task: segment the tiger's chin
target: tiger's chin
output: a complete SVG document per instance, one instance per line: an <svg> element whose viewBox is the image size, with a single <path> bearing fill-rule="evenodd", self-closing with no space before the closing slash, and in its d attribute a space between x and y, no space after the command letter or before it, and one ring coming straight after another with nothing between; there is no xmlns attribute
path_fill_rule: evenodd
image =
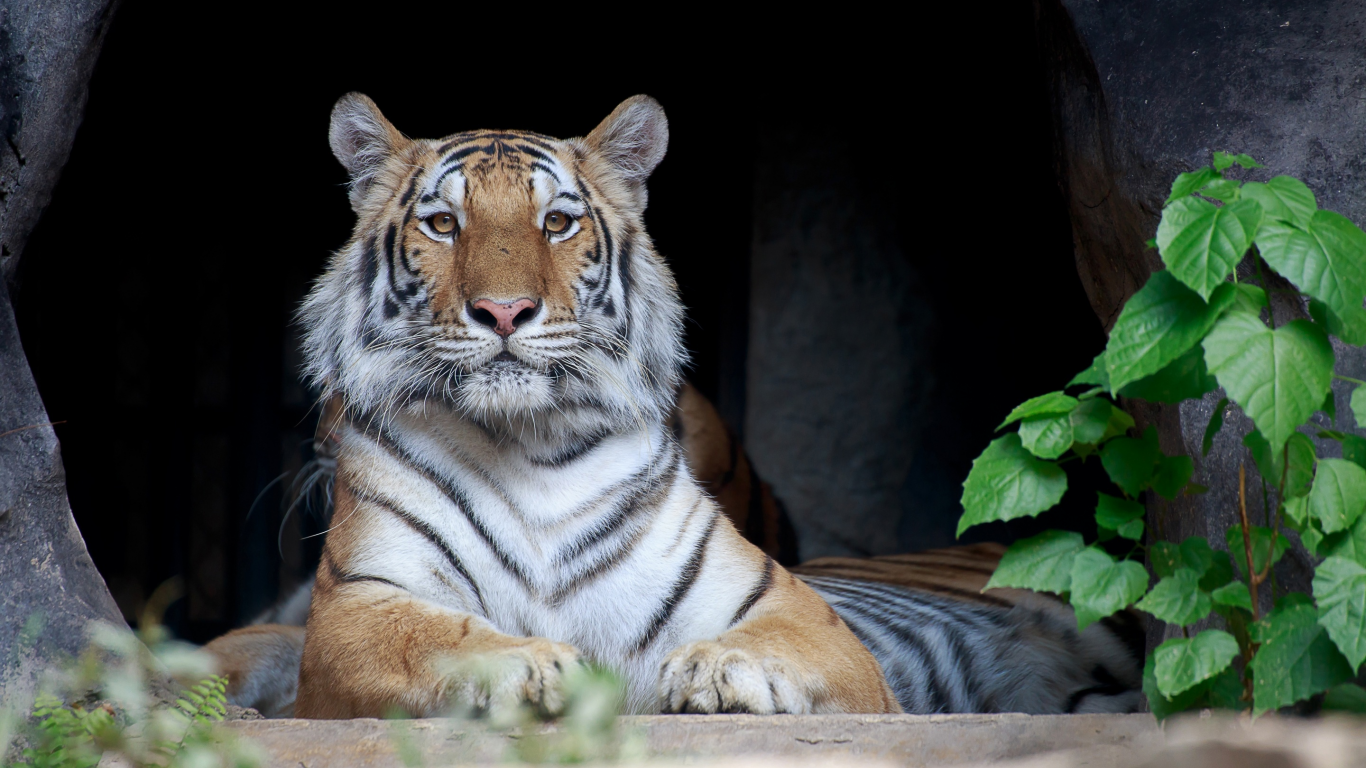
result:
<svg viewBox="0 0 1366 768"><path fill-rule="evenodd" d="M553 380L552 376L534 369L519 361L495 359L464 377L457 391L457 402L462 409L481 419L523 416L554 407Z"/></svg>

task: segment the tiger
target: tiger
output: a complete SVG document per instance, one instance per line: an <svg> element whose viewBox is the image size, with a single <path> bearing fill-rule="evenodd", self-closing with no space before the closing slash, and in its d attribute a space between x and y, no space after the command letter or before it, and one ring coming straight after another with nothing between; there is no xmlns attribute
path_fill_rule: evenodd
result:
<svg viewBox="0 0 1366 768"><path fill-rule="evenodd" d="M691 475L667 420L681 382L683 310L673 277L643 228L647 178L663 157L669 133L663 109L650 97L629 98L583 139L562 140L523 131L473 131L435 140L410 140L392 126L368 97L351 93L335 105L329 143L348 173L356 228L301 305L305 373L326 395L342 399L333 514L314 584L301 657L295 714L311 718L374 717L393 710L432 716L461 701L479 707L522 702L553 715L563 710L563 677L588 660L614 668L625 680L624 709L631 712L901 712L873 655L817 594L739 534ZM493 676L461 672L476 661Z"/></svg>
<svg viewBox="0 0 1366 768"><path fill-rule="evenodd" d="M668 135L663 109L648 96L629 99L583 139L560 140L521 131L474 131L429 142L404 138L367 98L352 93L334 108L329 143L349 174L357 227L302 307L307 373L336 409L335 511L314 586L289 602L307 606L307 627L247 627L211 643L243 681L288 678L276 671L298 666L295 714L306 717L373 716L396 708L412 714L437 714L453 700L517 700L558 712L564 670L586 659L613 666L627 679L626 709L633 712L1030 712L1133 711L1141 705L1139 662L1119 620L1079 631L1065 602L1030 593L982 589L1001 552L987 545L888 558L813 561L792 569L777 561L772 493L746 463L744 501L731 492L743 452L705 401L681 385L681 306L671 274L644 231L645 181L663 156ZM437 670L450 657L498 659L510 672L492 683ZM295 649L268 663L251 656L252 643ZM725 433L730 460L708 462L706 447Z"/></svg>

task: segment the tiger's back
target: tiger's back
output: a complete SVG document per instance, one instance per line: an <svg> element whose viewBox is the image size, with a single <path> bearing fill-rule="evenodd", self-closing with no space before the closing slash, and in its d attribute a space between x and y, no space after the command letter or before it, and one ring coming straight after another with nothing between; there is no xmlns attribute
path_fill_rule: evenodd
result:
<svg viewBox="0 0 1366 768"><path fill-rule="evenodd" d="M1124 611L1078 631L1072 607L1056 596L1021 589L984 589L1005 548L998 544L987 543L914 553L868 558L821 557L791 569L827 601L878 659L905 712L922 713L977 712L1022 712L1039 714L1137 711L1143 706L1140 694L1144 631L1138 615Z"/></svg>

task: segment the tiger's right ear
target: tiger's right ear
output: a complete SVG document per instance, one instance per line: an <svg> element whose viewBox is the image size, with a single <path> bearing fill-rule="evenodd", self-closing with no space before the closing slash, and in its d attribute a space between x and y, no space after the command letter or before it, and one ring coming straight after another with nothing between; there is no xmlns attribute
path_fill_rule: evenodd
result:
<svg viewBox="0 0 1366 768"><path fill-rule="evenodd" d="M340 98L332 111L329 135L330 146L335 156L346 169L350 177L350 189L349 196L352 207L358 212L373 180L387 159L407 141L395 127L387 121L373 101L363 94L352 92Z"/></svg>

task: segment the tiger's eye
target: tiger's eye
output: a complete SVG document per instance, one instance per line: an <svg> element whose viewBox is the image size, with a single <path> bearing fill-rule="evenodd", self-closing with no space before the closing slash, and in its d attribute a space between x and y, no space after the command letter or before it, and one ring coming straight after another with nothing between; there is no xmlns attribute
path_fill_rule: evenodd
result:
<svg viewBox="0 0 1366 768"><path fill-rule="evenodd" d="M567 230L571 220L568 215L560 212L550 212L545 219L545 227L548 232L555 234L561 233Z"/></svg>
<svg viewBox="0 0 1366 768"><path fill-rule="evenodd" d="M436 232L440 234L449 234L455 230L457 225L456 219L452 214L446 213L439 213L431 216L427 220L430 227Z"/></svg>

